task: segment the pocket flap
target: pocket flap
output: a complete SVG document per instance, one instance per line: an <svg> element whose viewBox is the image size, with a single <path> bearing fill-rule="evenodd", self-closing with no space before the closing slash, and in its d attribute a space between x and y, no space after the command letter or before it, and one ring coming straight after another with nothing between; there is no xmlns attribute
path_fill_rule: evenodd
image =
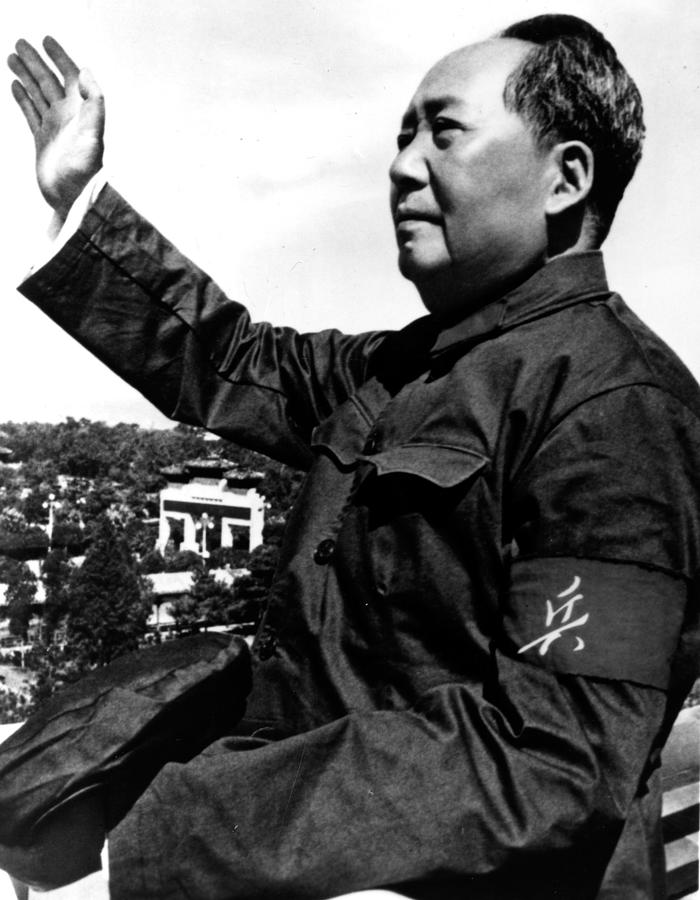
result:
<svg viewBox="0 0 700 900"><path fill-rule="evenodd" d="M312 433L311 440L311 447L317 449L322 448L331 453L337 463L343 467L351 467L357 464L372 423L363 413L356 403L351 398L332 415L317 426Z"/></svg>
<svg viewBox="0 0 700 900"><path fill-rule="evenodd" d="M372 455L364 455L360 457L361 461L371 464L379 477L395 474L408 474L422 479L442 488L453 487L470 478L488 464L489 460L481 454L465 447L450 445L416 443L396 446Z"/></svg>

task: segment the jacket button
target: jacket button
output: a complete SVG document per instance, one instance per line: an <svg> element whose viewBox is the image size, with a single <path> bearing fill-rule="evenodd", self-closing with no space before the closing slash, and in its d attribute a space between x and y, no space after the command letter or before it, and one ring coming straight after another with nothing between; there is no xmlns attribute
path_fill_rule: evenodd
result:
<svg viewBox="0 0 700 900"><path fill-rule="evenodd" d="M364 453L370 455L376 453L379 449L380 444L377 435L370 435L364 447Z"/></svg>
<svg viewBox="0 0 700 900"><path fill-rule="evenodd" d="M330 539L325 539L319 543L314 552L313 559L317 564L322 565L329 563L334 555L336 544L334 540Z"/></svg>

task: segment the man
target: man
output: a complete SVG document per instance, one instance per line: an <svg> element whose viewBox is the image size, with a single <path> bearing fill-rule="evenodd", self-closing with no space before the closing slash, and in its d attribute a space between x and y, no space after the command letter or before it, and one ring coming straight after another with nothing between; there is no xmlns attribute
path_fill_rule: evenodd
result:
<svg viewBox="0 0 700 900"><path fill-rule="evenodd" d="M547 16L514 25L497 39L458 50L429 70L404 114L390 180L400 271L416 285L429 314L396 334L303 334L250 321L247 315L121 198L99 175L104 114L99 88L50 38L44 45L64 84L25 41L10 59L16 97L35 137L40 188L59 216L79 220L54 258L22 284L21 291L173 418L198 425L309 471L290 523L266 614L256 641L253 691L237 736L217 742L186 766L166 766L108 838L112 898L328 897L354 890L387 886L413 897L526 898L662 897L656 766L664 737L695 674L699 517L700 393L684 367L607 286L599 248L640 155L643 130L640 96L609 43L588 24L568 16Z"/></svg>

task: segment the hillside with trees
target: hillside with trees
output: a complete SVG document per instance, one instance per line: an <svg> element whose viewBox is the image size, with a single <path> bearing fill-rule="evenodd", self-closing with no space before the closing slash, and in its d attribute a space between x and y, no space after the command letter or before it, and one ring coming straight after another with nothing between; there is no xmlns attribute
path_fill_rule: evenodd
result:
<svg viewBox="0 0 700 900"><path fill-rule="evenodd" d="M169 430L144 429L132 424L108 425L83 419L69 419L58 424L8 422L0 425L0 582L5 587L2 617L7 619L12 644L22 647L21 660L31 673L29 690L23 693L4 685L0 674L0 722L19 720L65 682L155 638L146 625L153 603L148 575L161 572L192 572L191 590L172 605L176 637L213 625L252 628L260 618L275 567L284 524L303 474L207 434L200 429L179 425ZM267 500L264 544L249 554L246 547L220 548L214 542L208 559L178 548L177 534L162 554L155 547L158 530L159 491L168 484L161 470L192 460L217 457L264 474L258 490ZM233 586L215 579L214 570L246 570ZM5 662L19 662L17 649L0 650Z"/></svg>

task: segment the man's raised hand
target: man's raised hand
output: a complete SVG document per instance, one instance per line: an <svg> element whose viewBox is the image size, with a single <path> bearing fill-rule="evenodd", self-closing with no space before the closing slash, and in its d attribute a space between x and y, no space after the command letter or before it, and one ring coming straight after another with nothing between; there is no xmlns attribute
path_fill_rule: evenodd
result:
<svg viewBox="0 0 700 900"><path fill-rule="evenodd" d="M63 79L63 83L35 49L25 40L18 41L15 52L8 59L8 66L17 78L12 84L12 93L27 121L35 142L37 179L43 197L63 219L73 203L89 180L102 165L105 114L103 97L97 84L87 69L80 70L59 44L50 36L43 41L44 49Z"/></svg>

